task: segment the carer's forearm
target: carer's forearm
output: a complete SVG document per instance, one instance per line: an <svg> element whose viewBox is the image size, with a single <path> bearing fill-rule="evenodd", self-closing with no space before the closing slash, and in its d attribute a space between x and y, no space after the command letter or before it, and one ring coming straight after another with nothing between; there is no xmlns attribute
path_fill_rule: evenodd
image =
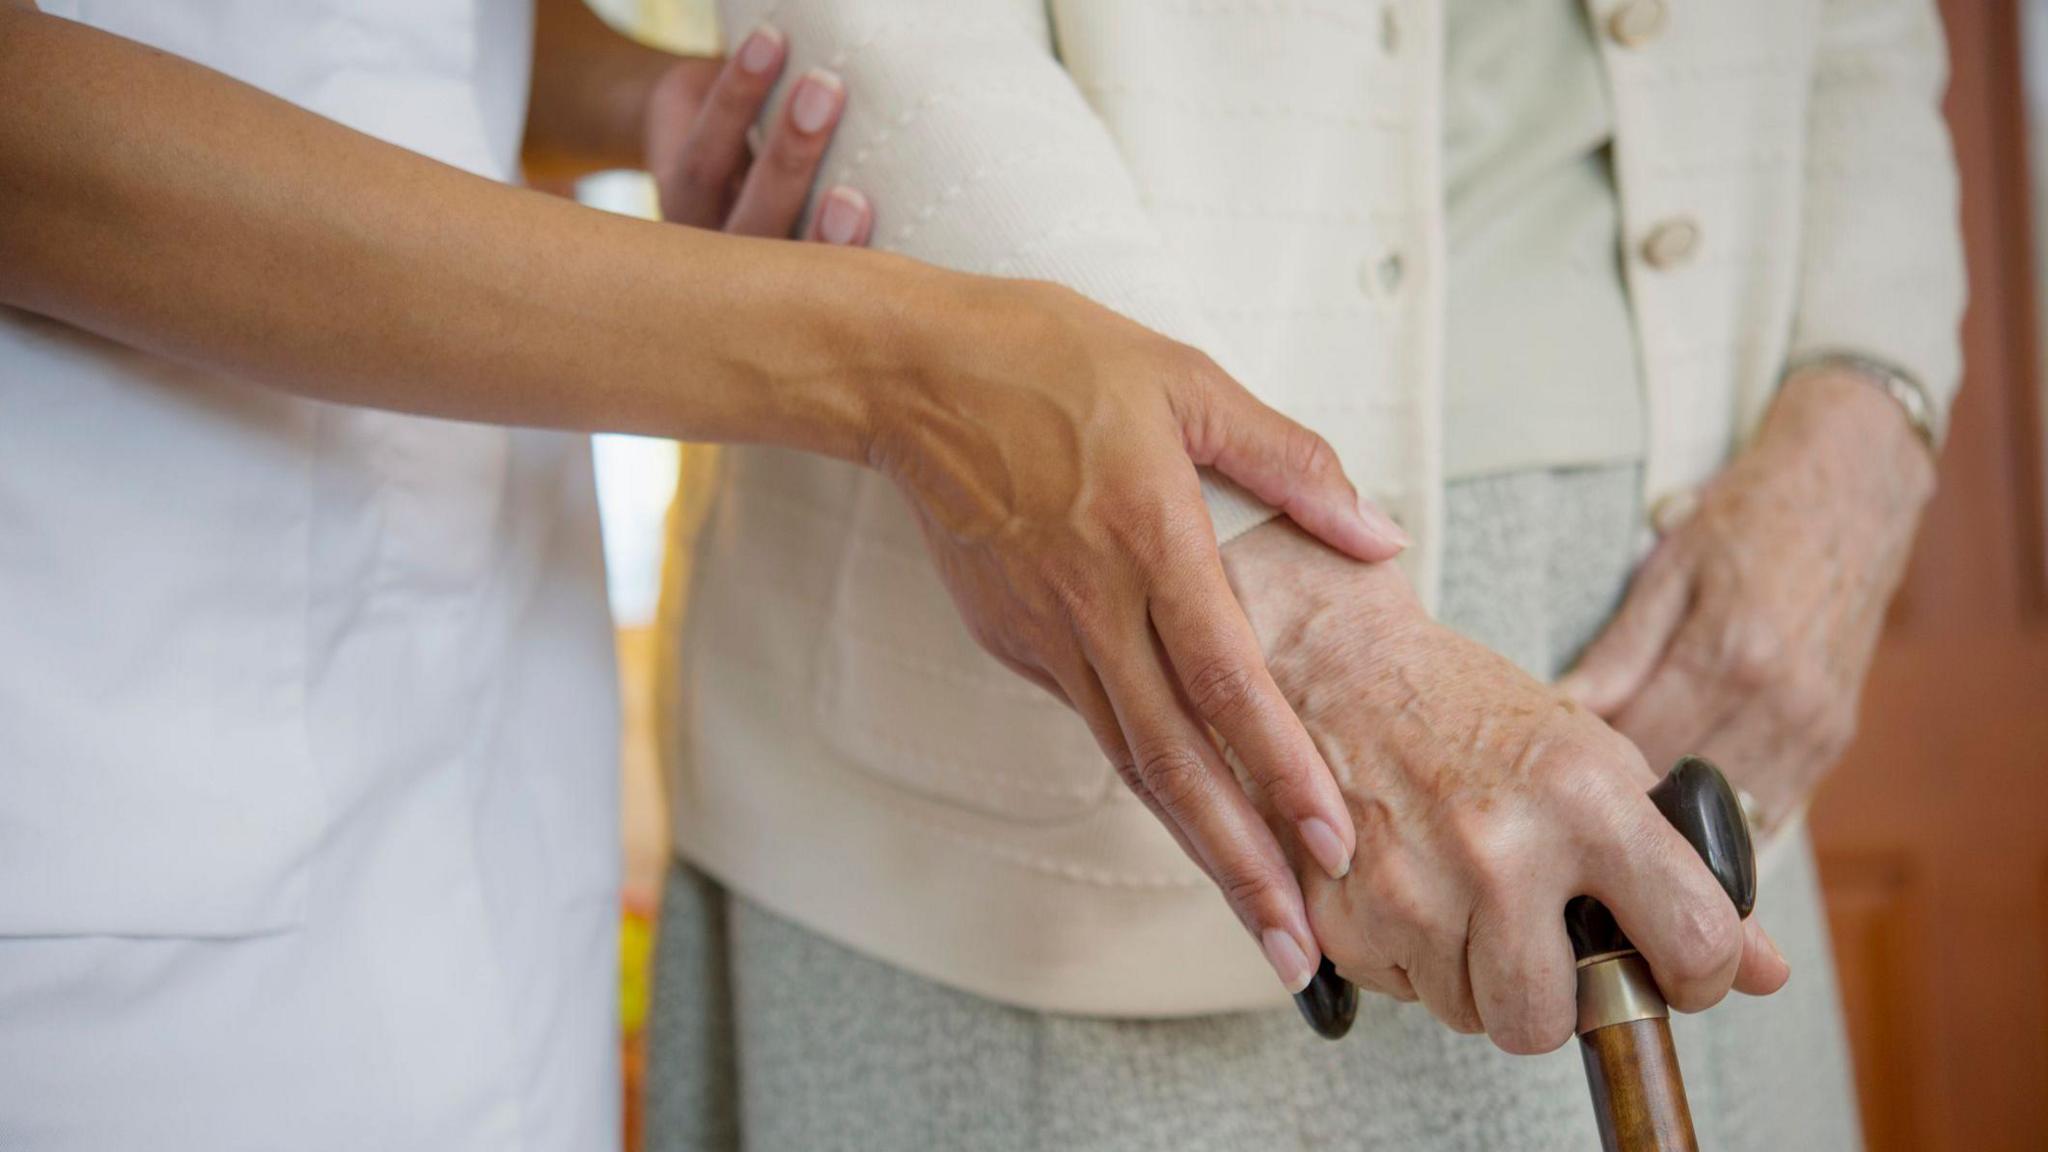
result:
<svg viewBox="0 0 2048 1152"><path fill-rule="evenodd" d="M135 346L317 398L461 419L714 440L771 441L852 458L864 451L866 398L853 385L882 383L903 370L906 319L926 310L907 295L937 273L877 254L726 237L620 218L471 176L351 131L189 62L31 10L0 6L0 299Z"/></svg>
<svg viewBox="0 0 2048 1152"><path fill-rule="evenodd" d="M607 168L638 168L644 163L645 117L650 94L660 76L678 61L677 56L640 43L612 29L582 0L537 0L532 79L524 146L527 163L553 177L571 176Z"/></svg>

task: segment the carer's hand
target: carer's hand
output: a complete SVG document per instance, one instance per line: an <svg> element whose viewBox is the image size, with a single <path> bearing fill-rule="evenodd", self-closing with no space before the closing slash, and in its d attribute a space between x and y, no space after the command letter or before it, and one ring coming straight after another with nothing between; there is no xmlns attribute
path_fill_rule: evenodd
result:
<svg viewBox="0 0 2048 1152"><path fill-rule="evenodd" d="M1354 838L1347 812L1316 750L1275 688L1223 574L1195 467L1211 465L1352 555L1384 560L1407 543L1399 529L1354 494L1326 443L1265 407L1203 356L1053 285L957 278L932 305L948 338L919 352L924 369L879 408L867 462L892 476L910 497L939 570L975 637L1001 662L1074 706L1127 782L1218 886L1291 992L1304 986L1319 957L1300 893L1283 851L1217 754L1210 728L1228 738L1289 820L1295 840L1331 875L1348 869ZM706 61L681 61L653 91L647 149L667 220L770 237L791 234L846 96L837 78L817 71L800 77L757 158L745 139L788 54L782 36L767 26L753 32L709 82ZM873 211L856 190L826 190L809 237L837 244L865 244Z"/></svg>
<svg viewBox="0 0 2048 1152"><path fill-rule="evenodd" d="M788 45L781 31L765 24L749 34L729 58L685 57L669 67L649 90L645 116L645 163L656 182L663 219L683 225L769 238L793 236L826 149L845 108L844 82L828 71L814 70L797 79L775 123L767 131L758 157L748 137L788 58ZM823 191L805 238L840 245L865 245L873 228L873 208L857 189L840 186Z"/></svg>
<svg viewBox="0 0 2048 1152"><path fill-rule="evenodd" d="M1621 611L1559 686L1632 738L1654 764L1695 752L1716 762L1756 800L1765 833L1801 808L1854 733L1858 700L1891 597L1902 578L1920 512L1934 487L1932 458L1895 401L1869 382L1838 369L1815 368L1788 379L1752 445L1700 493L1692 511L1658 526L1666 535L1637 572Z"/></svg>
<svg viewBox="0 0 2048 1152"><path fill-rule="evenodd" d="M1351 822L1328 768L1268 673L1257 642L1225 578L1196 467L1211 466L1328 543L1363 560L1389 559L1408 542L1397 526L1357 496L1325 441L1265 406L1203 355L1052 284L959 276L941 273L927 308L944 319L912 359L925 367L882 400L865 457L908 495L940 573L978 642L1007 666L1065 700L1079 712L1124 779L1218 886L1290 991L1304 987L1319 958L1299 889L1282 849L1219 754L1210 730L1228 740L1283 822L1281 834L1331 876L1348 870L1354 844Z"/></svg>
<svg viewBox="0 0 2048 1152"><path fill-rule="evenodd" d="M1365 989L1423 1004L1455 1031L1486 1034L1510 1053L1550 1052L1571 1037L1576 1019L1574 960L1563 921L1566 903L1582 893L1605 903L1641 950L1671 1005L1687 1012L1709 1007L1733 987L1754 995L1775 991L1787 978L1786 965L1757 923L1746 924L1687 841L1662 816L1645 795L1657 778L1638 751L1599 719L1482 646L1430 620L1395 566L1356 564L1277 521L1253 530L1224 548L1226 570L1264 644L1273 674L1336 773L1357 825L1355 869L1339 882L1300 868L1318 940L1340 973Z"/></svg>

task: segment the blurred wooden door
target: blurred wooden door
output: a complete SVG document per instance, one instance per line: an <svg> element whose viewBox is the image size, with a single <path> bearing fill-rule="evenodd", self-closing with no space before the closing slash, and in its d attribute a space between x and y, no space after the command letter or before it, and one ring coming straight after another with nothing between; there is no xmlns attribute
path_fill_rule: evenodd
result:
<svg viewBox="0 0 2048 1152"><path fill-rule="evenodd" d="M2048 1147L2048 548L2044 548L2040 400L2025 123L2020 67L2019 0L1945 0L1953 70L1948 106L1961 168L1972 299L1965 327L1966 383L1913 569L1868 687L1861 736L1819 800L1813 816L1855 1056L1868 1144L1874 1150L1982 1150Z"/></svg>

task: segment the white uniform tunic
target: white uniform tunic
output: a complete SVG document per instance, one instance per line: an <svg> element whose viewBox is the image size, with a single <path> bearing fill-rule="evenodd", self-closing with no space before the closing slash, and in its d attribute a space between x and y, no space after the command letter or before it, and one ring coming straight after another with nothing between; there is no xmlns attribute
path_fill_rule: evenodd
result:
<svg viewBox="0 0 2048 1152"><path fill-rule="evenodd" d="M36 317L0 308L0 1147L12 1152L155 1150L587 1150L615 1146L616 708L587 438L432 421L310 402L165 362ZM354 127L494 179L513 174L523 116L532 20L527 4L492 0L43 0L42 7L196 60Z"/></svg>

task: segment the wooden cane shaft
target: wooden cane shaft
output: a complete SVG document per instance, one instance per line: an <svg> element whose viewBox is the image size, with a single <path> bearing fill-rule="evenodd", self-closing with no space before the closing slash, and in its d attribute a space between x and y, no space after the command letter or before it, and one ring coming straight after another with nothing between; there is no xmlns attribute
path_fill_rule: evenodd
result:
<svg viewBox="0 0 2048 1152"><path fill-rule="evenodd" d="M1698 1148L1667 1018L1645 1018L1612 1025L1580 1034L1581 1049L1604 1149L1608 1152L1697 1152Z"/></svg>

